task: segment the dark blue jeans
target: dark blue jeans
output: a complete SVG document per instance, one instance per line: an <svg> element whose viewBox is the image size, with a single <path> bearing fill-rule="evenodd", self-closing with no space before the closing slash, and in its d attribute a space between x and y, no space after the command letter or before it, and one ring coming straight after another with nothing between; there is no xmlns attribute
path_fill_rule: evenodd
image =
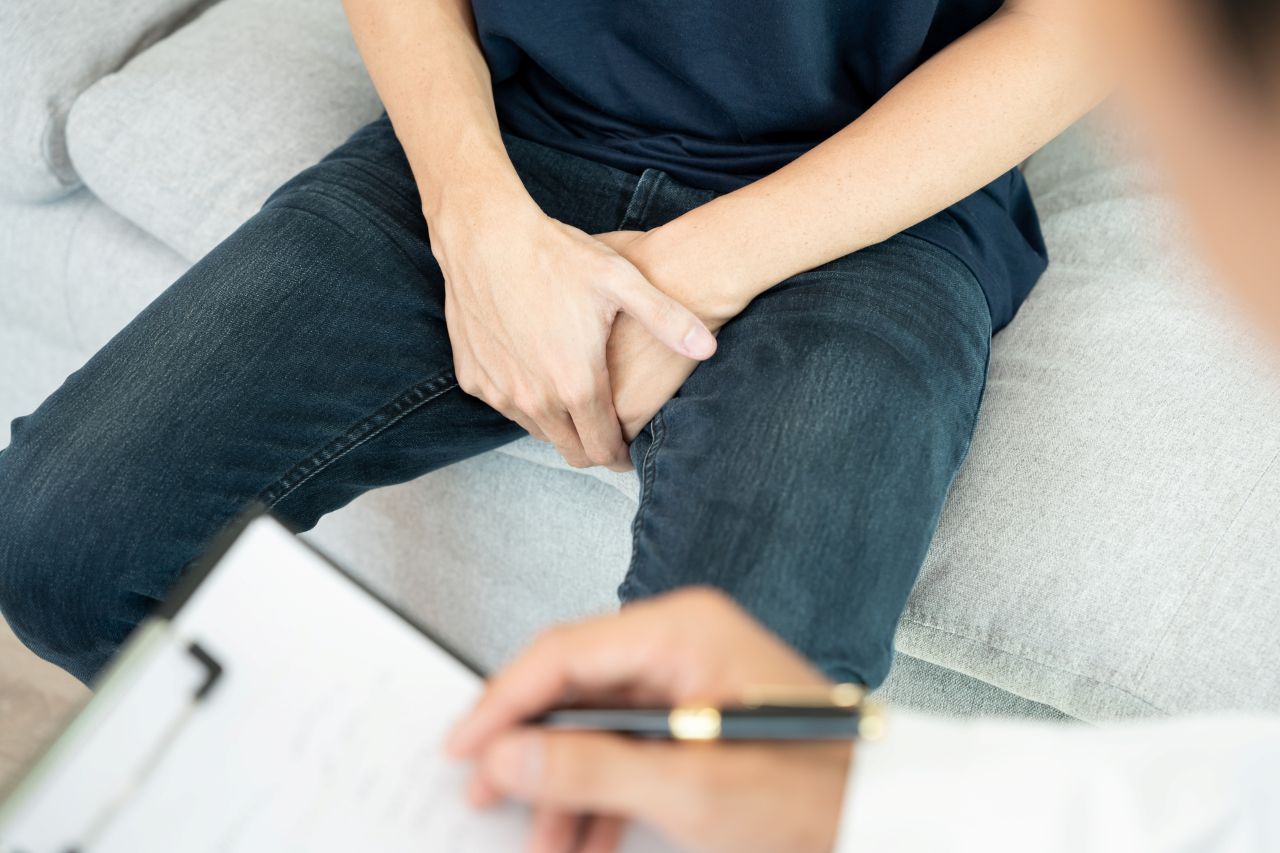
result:
<svg viewBox="0 0 1280 853"><path fill-rule="evenodd" d="M89 681L223 524L257 499L301 530L370 489L414 478L521 437L522 429L457 387L444 316L442 275L433 259L414 180L385 115L275 192L256 215L187 272L31 415L14 421L10 445L0 456L0 609L17 634L38 654ZM978 281L956 258L915 237L901 236L777 284L721 330L718 354L698 368L631 446L643 493L634 524L633 559L619 593L623 601L698 582L722 587L833 676L876 684L888 671L895 626L931 539L945 494L967 450L983 387L991 336L989 313ZM527 188L548 215L590 232L654 228L713 198L653 169L637 176L517 139L508 139L510 154Z"/></svg>

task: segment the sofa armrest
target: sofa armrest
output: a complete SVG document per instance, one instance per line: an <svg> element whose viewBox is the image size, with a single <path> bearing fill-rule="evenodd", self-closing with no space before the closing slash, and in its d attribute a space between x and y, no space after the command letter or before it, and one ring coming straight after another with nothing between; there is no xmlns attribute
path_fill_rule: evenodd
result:
<svg viewBox="0 0 1280 853"><path fill-rule="evenodd" d="M135 54L174 30L217 0L113 0L107 3L84 0L8 0L0 5L0 28L5 46L0 52L0 121L0 197L36 202L55 199L75 189L80 183L68 155L65 140L65 123L71 104L90 84L120 68Z"/></svg>

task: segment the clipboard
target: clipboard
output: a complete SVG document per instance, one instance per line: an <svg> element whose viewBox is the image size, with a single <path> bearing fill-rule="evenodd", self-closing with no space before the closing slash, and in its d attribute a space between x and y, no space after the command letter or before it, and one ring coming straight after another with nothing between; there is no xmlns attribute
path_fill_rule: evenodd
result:
<svg viewBox="0 0 1280 853"><path fill-rule="evenodd" d="M449 840L450 850L514 849L523 837L524 816L512 811L482 826L461 804L462 782L422 730L421 718L429 718L437 736L481 691L482 672L455 649L257 507L236 520L186 572L168 599L137 629L96 686L96 692L0 805L0 850L4 853L78 853L207 850L348 849L355 838L378 839L360 849L423 849L422 827ZM413 784L378 788L347 815L319 814L317 820L337 843L331 846L305 825L309 801L263 787L252 803L241 796L237 786L255 785L254 769L277 774L284 786L312 785L311 799L353 803L365 796L340 775L360 771L379 784L378 771L426 778L422 802L414 803ZM378 737L377 766L346 749L352 738L370 737L361 724L365 719ZM390 655L383 667L390 680L369 679L364 655ZM313 778L326 761L335 762L332 797ZM305 743L288 742L311 723L332 729ZM399 757L400 741L421 757L409 770ZM421 713L405 714L397 701L420 703ZM395 843L398 828L417 841L411 845ZM350 703L346 717L333 715L334 704ZM210 800L225 799L226 821ZM187 788L185 797L175 797L174 786ZM335 638L320 620L332 620Z"/></svg>

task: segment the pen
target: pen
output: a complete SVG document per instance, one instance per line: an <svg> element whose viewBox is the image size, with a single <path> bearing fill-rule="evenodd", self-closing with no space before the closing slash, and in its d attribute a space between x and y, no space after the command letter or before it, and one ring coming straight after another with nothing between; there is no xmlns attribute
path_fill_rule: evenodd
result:
<svg viewBox="0 0 1280 853"><path fill-rule="evenodd" d="M865 700L863 687L846 683L829 688L754 688L738 703L722 706L703 704L682 705L672 708L563 708L553 710L531 721L533 725L564 731L605 731L643 738L689 741L804 741L861 739L874 740L883 732L883 718L878 706Z"/></svg>

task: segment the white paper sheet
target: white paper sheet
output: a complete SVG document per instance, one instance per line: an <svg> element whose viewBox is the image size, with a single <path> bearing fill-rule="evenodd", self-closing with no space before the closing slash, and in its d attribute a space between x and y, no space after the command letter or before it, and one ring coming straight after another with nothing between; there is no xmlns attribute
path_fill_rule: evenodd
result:
<svg viewBox="0 0 1280 853"><path fill-rule="evenodd" d="M514 805L477 815L462 799L466 770L447 761L440 747L448 729L481 692L481 680L270 520L253 522L173 620L171 635L145 654L123 684L101 694L89 708L82 729L6 817L0 836L4 850L60 853L79 840L83 853L323 851L515 851L524 848L528 814ZM161 756L141 775L136 767L203 677L201 669L182 656L189 641L196 641L226 668L211 693L189 711ZM86 839L77 838L130 779L141 780L125 802ZM670 849L635 832L626 847L633 853Z"/></svg>

